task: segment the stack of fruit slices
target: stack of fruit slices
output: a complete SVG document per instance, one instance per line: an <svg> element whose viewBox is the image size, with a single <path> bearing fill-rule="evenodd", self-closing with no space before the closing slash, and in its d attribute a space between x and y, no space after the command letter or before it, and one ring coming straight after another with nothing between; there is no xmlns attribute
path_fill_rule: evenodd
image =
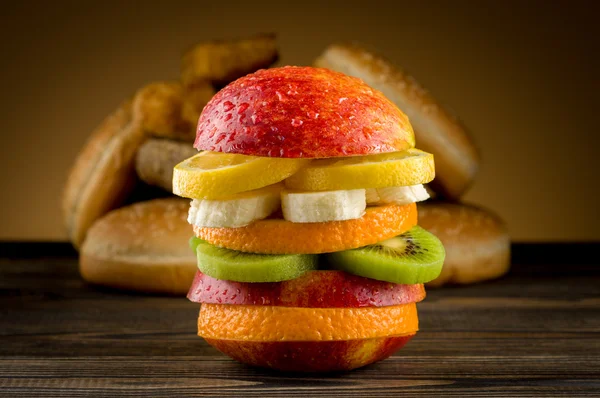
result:
<svg viewBox="0 0 600 398"><path fill-rule="evenodd" d="M198 273L188 295L189 299L202 304L198 321L198 333L219 350L241 362L283 370L324 371L352 369L386 358L406 343L419 329L415 303L425 298L424 283L437 278L444 260L444 248L436 237L417 226L416 202L427 199L428 194L423 185L431 181L435 175L432 155L412 148L405 151L360 156L319 159L275 158L205 151L179 164L174 171L173 189L176 194L192 199L188 220L196 232L190 243L198 258Z"/></svg>

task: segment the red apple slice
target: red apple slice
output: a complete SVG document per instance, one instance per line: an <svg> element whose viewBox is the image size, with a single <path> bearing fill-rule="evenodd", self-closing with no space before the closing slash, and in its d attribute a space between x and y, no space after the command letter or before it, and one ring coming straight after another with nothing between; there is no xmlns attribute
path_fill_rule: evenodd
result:
<svg viewBox="0 0 600 398"><path fill-rule="evenodd" d="M343 341L265 342L212 339L205 339L208 343L223 353L240 362L254 366L270 368L283 371L306 372L320 372L345 371L361 367L387 358L403 347L415 334L410 335L351 340Z"/></svg>
<svg viewBox="0 0 600 398"><path fill-rule="evenodd" d="M326 69L309 67L283 67L259 71L241 78L230 84L217 93L205 107L199 119L194 147L198 149L258 156L293 158L319 158L362 155L406 150L415 146L414 133L407 116L380 92L371 88L359 79Z"/></svg>
<svg viewBox="0 0 600 398"><path fill-rule="evenodd" d="M187 296L192 302L216 304L261 305L318 308L359 307L378 307L404 304L422 301L425 297L425 290L422 284L407 285L390 283L357 276L341 271L310 271L295 279L283 282L269 283L245 283L214 279L198 271Z"/></svg>

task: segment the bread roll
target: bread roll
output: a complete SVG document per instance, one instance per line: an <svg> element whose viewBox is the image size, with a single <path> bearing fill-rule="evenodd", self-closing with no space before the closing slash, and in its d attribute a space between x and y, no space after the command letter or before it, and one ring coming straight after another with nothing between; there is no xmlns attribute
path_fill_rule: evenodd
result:
<svg viewBox="0 0 600 398"><path fill-rule="evenodd" d="M134 187L136 179L134 167L135 156L139 148L149 135L162 136L189 142L190 154L191 144L194 140L198 118L204 106L214 94L214 89L207 83L185 88L178 82L161 82L150 84L139 90L132 100L125 101L114 113L108 116L92 134L78 156L70 172L63 195L62 204L64 218L69 237L75 247L79 247L85 237L86 232L93 222L107 212L123 204ZM162 154L160 159L165 160L169 155ZM161 180L162 187L167 185Z"/></svg>
<svg viewBox="0 0 600 398"><path fill-rule="evenodd" d="M151 185L160 187L167 191L172 193L173 167L182 161L198 153L190 144L164 139L158 139L154 138L146 141L140 148L136 156L136 171L141 180Z"/></svg>
<svg viewBox="0 0 600 398"><path fill-rule="evenodd" d="M487 210L464 204L431 201L418 204L419 225L437 236L442 242L446 250L446 259L441 273L438 278L426 285L430 287L437 287L448 283L453 284L469 284L499 277L507 272L510 266L510 239L505 226L500 218Z"/></svg>
<svg viewBox="0 0 600 398"><path fill-rule="evenodd" d="M380 91L400 108L408 117L414 129L418 148L434 154L436 166L436 178L431 185L434 190L446 197L457 198L463 194L472 182L478 169L479 155L471 139L462 125L410 76L383 58L354 45L331 45L315 62L315 66L331 69L363 79L368 85Z"/></svg>
<svg viewBox="0 0 600 398"><path fill-rule="evenodd" d="M178 82L156 82L147 85L137 92L133 105L134 112L144 130L151 136L169 138L191 143L195 140L197 122L202 109L215 93L214 88L207 82L198 81L194 86L184 87Z"/></svg>
<svg viewBox="0 0 600 398"><path fill-rule="evenodd" d="M181 79L185 86L193 86L202 81L207 81L221 86L255 71L272 65L278 58L275 34L262 34L250 38L235 40L217 40L198 43L183 55L181 67Z"/></svg>
<svg viewBox="0 0 600 398"><path fill-rule="evenodd" d="M114 210L96 222L89 231L80 253L80 272L83 279L91 283L115 288L145 292L184 295L188 291L197 270L196 258L188 244L189 239L193 234L192 227L186 222L189 200L178 198L167 198L141 202Z"/></svg>
<svg viewBox="0 0 600 398"><path fill-rule="evenodd" d="M69 237L75 247L79 247L83 240L88 229L94 221L123 202L133 187L135 181L134 156L144 139L144 134L142 128L133 118L131 101L126 101L112 114L108 116L93 133L78 156L71 170L64 190L62 204L63 214Z"/></svg>

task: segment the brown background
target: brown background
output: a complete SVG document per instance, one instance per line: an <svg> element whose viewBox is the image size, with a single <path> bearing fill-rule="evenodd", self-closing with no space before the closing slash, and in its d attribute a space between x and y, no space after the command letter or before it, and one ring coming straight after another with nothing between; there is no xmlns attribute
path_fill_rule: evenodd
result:
<svg viewBox="0 0 600 398"><path fill-rule="evenodd" d="M2 131L0 140L2 201L0 239L65 239L58 202L68 168L91 130L124 98L149 81L177 78L181 53L195 42L206 39L245 36L264 31L278 32L282 64L308 64L331 42L356 40L407 69L442 102L450 105L472 131L485 159L478 180L465 199L488 206L506 219L515 241L569 240L600 240L597 194L599 134L597 125L599 81L597 74L600 30L590 2L401 1L391 2L361 1L355 6L349 1L312 2L196 1L185 2L156 2L156 6L130 1L109 4L105 2L21 2L2 10L2 94L0 101Z"/></svg>

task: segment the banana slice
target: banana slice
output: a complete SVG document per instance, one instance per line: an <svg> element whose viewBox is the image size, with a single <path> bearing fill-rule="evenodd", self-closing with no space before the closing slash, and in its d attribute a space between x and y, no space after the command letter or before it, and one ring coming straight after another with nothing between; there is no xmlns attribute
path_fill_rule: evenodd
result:
<svg viewBox="0 0 600 398"><path fill-rule="evenodd" d="M193 225L200 227L223 227L232 228L245 226L257 220L265 218L280 208L281 200L281 192L283 189L283 184L279 183L259 189L238 194L225 198L217 200L201 199L194 199L191 203L188 215L188 222Z"/></svg>
<svg viewBox="0 0 600 398"><path fill-rule="evenodd" d="M369 206L369 204L374 204L378 203L380 198L376 188L369 188L367 189L366 190L366 202Z"/></svg>
<svg viewBox="0 0 600 398"><path fill-rule="evenodd" d="M326 191L318 192L295 192L285 191L281 194L283 217L289 221L299 223L312 223L354 219L362 217L366 208L366 202L365 189L356 189L354 190Z"/></svg>
<svg viewBox="0 0 600 398"><path fill-rule="evenodd" d="M377 205L391 203L402 205L423 201L429 198L430 196L426 189L421 183L417 185L409 186L391 187L367 189L366 192L366 200L368 205Z"/></svg>

